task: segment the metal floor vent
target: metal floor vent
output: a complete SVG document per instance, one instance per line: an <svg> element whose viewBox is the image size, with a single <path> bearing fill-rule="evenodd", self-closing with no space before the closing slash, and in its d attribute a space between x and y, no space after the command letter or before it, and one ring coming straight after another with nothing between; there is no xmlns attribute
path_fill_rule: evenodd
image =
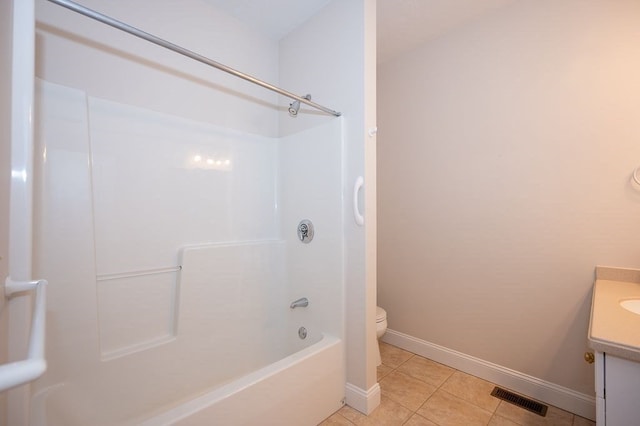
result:
<svg viewBox="0 0 640 426"><path fill-rule="evenodd" d="M548 406L530 399L521 396L506 390L495 386L493 390L490 394L495 397L520 407L543 417L546 416Z"/></svg>

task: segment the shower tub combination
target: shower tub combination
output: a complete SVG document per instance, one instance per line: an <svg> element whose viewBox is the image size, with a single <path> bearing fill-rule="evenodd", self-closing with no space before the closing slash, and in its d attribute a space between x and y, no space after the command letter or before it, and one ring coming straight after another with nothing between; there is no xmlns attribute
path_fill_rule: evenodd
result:
<svg viewBox="0 0 640 426"><path fill-rule="evenodd" d="M316 424L344 404L345 367L342 322L342 147L340 118L282 139L256 136L88 96L84 91L38 80L36 88L36 156L34 274L49 278L47 349L49 371L33 385L31 417L36 425L87 425ZM297 236L298 222L309 218L315 226L314 240L304 245ZM292 300L308 298L308 306L291 307ZM311 155L316 161L302 164L298 158Z"/></svg>
<svg viewBox="0 0 640 426"><path fill-rule="evenodd" d="M12 139L12 149L28 151L33 141L33 189L12 180L12 197L16 189L33 195L33 233L28 226L11 234L32 245L32 270L14 268L13 273L47 278L49 283L46 303L46 373L29 387L29 423L35 426L259 424L315 425L344 404L345 383L343 241L343 119L312 120L315 126L280 138L257 135L96 97L84 90L36 79L33 130L24 140ZM33 11L26 2L16 2L14 27L33 35ZM32 82L27 71L14 80L14 92L29 100ZM31 37L18 37L25 70L30 70ZM291 107L297 113L301 102L340 115L294 94ZM26 102L21 114L30 123L31 107ZM27 158L24 165L11 164L14 169L31 169ZM316 234L300 232L302 223ZM20 57L13 62L19 70Z"/></svg>

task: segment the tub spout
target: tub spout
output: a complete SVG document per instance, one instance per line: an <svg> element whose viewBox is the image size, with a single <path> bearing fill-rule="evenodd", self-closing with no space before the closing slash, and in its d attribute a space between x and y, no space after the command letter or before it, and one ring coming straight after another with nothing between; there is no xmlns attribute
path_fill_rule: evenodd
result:
<svg viewBox="0 0 640 426"><path fill-rule="evenodd" d="M291 303L290 308L293 309L299 307L307 307L309 304L309 302L307 298L305 297L298 299Z"/></svg>

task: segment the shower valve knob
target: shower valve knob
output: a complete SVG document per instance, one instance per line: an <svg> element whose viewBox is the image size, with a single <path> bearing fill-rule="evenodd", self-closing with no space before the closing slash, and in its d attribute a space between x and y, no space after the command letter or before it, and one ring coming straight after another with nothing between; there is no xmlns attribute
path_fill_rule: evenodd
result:
<svg viewBox="0 0 640 426"><path fill-rule="evenodd" d="M309 243L313 240L314 234L314 228L312 222L308 220L302 220L299 224L297 230L298 237L301 242L305 243Z"/></svg>

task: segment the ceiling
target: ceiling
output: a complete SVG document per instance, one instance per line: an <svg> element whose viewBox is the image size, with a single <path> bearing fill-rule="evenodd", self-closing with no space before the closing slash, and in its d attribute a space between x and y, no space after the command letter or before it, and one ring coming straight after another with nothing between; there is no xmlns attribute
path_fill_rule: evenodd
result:
<svg viewBox="0 0 640 426"><path fill-rule="evenodd" d="M473 19L490 10L504 6L516 0L377 0L377 47L378 63L382 63L404 52L409 51L451 29ZM279 39L306 21L331 0L204 0L275 39Z"/></svg>
<svg viewBox="0 0 640 426"><path fill-rule="evenodd" d="M246 23L277 40L281 38L306 21L327 4L331 0L205 0L206 2Z"/></svg>

